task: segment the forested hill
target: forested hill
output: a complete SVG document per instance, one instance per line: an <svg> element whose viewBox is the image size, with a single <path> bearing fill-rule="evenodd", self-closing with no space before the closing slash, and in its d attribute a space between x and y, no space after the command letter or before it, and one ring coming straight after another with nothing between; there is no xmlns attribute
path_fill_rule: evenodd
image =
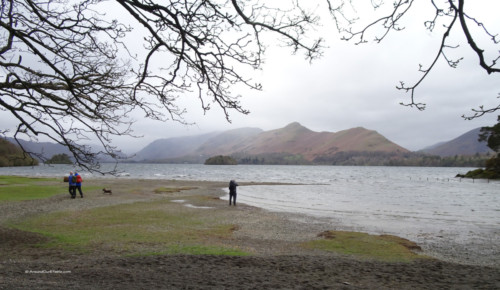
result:
<svg viewBox="0 0 500 290"><path fill-rule="evenodd" d="M20 147L4 139L0 138L0 167L22 166L26 166L37 165L38 161L33 159L28 156L24 154Z"/></svg>

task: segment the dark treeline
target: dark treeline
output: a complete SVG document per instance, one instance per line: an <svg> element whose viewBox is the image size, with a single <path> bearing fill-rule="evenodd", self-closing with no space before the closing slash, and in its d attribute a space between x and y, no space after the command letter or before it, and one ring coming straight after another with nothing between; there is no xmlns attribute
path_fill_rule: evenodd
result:
<svg viewBox="0 0 500 290"><path fill-rule="evenodd" d="M264 153L266 154L252 155L238 154L234 154L231 156L238 161L238 164L268 165L308 165L315 164L305 159L301 155L285 153Z"/></svg>
<svg viewBox="0 0 500 290"><path fill-rule="evenodd" d="M332 156L322 157L318 157L314 159L314 164L335 165L375 166L417 166L440 167L482 167L490 156L477 154L472 156L467 156L459 155L447 157L443 157L411 152L406 153L396 152L340 152Z"/></svg>
<svg viewBox="0 0 500 290"><path fill-rule="evenodd" d="M336 154L328 156L319 156L311 161L305 159L302 155L286 153L268 153L255 155L241 153L229 155L239 164L248 165L326 165L349 166L405 166L440 167L484 167L486 162L492 155L479 154L468 156L460 155L447 157L443 157L413 152L404 153L400 152L364 152L354 151L352 152L340 152ZM179 164L183 163L194 164L203 164L211 156L182 156L184 157L156 160L146 160L143 162L152 163L164 163Z"/></svg>
<svg viewBox="0 0 500 290"><path fill-rule="evenodd" d="M411 152L407 153L395 152L364 152L354 151L352 152L340 152L334 155L317 157L312 161L305 160L303 156L284 153L278 153L254 155L231 155L241 164L270 165L272 164L279 165L327 165L350 166L416 166L439 167L482 167L491 156L478 154L471 156L458 156L443 157Z"/></svg>
<svg viewBox="0 0 500 290"><path fill-rule="evenodd" d="M207 165L237 165L237 161L233 158L229 156L218 155L218 156L211 157L206 160L204 164Z"/></svg>

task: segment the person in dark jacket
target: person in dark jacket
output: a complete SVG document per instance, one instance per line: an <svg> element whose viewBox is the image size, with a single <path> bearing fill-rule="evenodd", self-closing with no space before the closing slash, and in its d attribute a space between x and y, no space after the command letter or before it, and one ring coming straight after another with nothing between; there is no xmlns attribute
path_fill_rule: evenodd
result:
<svg viewBox="0 0 500 290"><path fill-rule="evenodd" d="M76 194L76 184L73 180L73 176L74 176L73 172L70 172L70 174L68 178L69 188L69 193L73 199L75 198Z"/></svg>
<svg viewBox="0 0 500 290"><path fill-rule="evenodd" d="M236 191L236 187L239 186L234 180L231 180L229 184L229 205L231 205L231 201L233 201L233 205L236 206L236 195L237 195Z"/></svg>
<svg viewBox="0 0 500 290"><path fill-rule="evenodd" d="M75 172L76 180L75 188L74 193L76 196L76 190L77 188L82 199L83 197L83 195L81 187L82 179L82 178L79 174Z"/></svg>

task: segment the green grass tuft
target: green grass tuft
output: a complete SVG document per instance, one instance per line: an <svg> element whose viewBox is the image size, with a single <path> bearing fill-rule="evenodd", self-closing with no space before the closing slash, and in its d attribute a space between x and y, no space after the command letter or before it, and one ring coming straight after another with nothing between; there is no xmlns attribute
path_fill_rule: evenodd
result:
<svg viewBox="0 0 500 290"><path fill-rule="evenodd" d="M366 233L337 231L328 231L320 234L319 236L324 238L303 243L302 246L307 248L316 249L348 255L352 255L366 259L372 259L390 262L410 262L416 259L426 258L425 256L419 255L412 251L420 248L414 243L399 237L387 235L371 235Z"/></svg>

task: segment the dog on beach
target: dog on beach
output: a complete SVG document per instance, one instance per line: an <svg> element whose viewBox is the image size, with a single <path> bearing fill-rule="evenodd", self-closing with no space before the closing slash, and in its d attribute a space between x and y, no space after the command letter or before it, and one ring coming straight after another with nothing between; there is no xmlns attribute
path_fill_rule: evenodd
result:
<svg viewBox="0 0 500 290"><path fill-rule="evenodd" d="M112 190L110 189L103 188L102 190L104 195L104 193L107 193L111 195L112 194Z"/></svg>

